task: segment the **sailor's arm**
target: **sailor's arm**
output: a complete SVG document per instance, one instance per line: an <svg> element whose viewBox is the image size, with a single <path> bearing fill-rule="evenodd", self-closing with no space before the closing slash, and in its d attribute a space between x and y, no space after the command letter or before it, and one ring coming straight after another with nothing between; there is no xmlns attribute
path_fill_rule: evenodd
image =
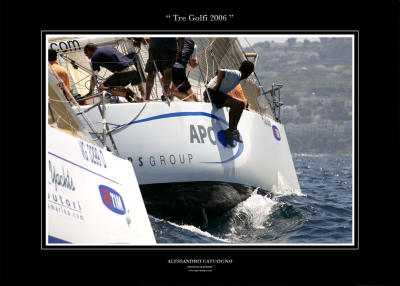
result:
<svg viewBox="0 0 400 286"><path fill-rule="evenodd" d="M97 77L98 71L94 70L96 71L93 71L91 78L90 85L89 93L86 95L92 95L94 90L95 85L96 87Z"/></svg>
<svg viewBox="0 0 400 286"><path fill-rule="evenodd" d="M177 38L179 39L178 46L178 53L182 53L184 46L185 38Z"/></svg>
<svg viewBox="0 0 400 286"><path fill-rule="evenodd" d="M194 48L191 56L189 60L189 65L192 69L198 66L199 63L197 55L197 46L195 45L194 44Z"/></svg>
<svg viewBox="0 0 400 286"><path fill-rule="evenodd" d="M184 46L184 39L186 38L178 38L178 49L176 57L176 61L180 62L182 59L182 53Z"/></svg>
<svg viewBox="0 0 400 286"><path fill-rule="evenodd" d="M211 90L218 91L223 79L225 76L225 71L220 69L219 68L218 72L216 84L215 86L210 89L213 89Z"/></svg>
<svg viewBox="0 0 400 286"><path fill-rule="evenodd" d="M149 45L150 39L151 38L139 38L141 39L141 43L145 45Z"/></svg>
<svg viewBox="0 0 400 286"><path fill-rule="evenodd" d="M193 68L197 67L199 63L197 58L193 59L190 59L189 62L190 67Z"/></svg>
<svg viewBox="0 0 400 286"><path fill-rule="evenodd" d="M150 42L150 38L138 38L140 39L140 43L144 45L148 45Z"/></svg>

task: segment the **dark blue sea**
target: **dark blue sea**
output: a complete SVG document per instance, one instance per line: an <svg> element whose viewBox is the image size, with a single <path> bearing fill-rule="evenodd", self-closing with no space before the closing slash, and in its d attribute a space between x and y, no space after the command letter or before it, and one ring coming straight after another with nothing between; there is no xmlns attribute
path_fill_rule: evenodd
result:
<svg viewBox="0 0 400 286"><path fill-rule="evenodd" d="M288 245L327 244L353 244L353 211L352 156L311 155L301 155L292 155L301 190L301 195L287 194L275 194L271 197L258 194L256 189L250 197L220 218L201 228L190 225L179 225L166 220L150 216L150 220L154 231L157 243L212 244L279 244Z"/></svg>

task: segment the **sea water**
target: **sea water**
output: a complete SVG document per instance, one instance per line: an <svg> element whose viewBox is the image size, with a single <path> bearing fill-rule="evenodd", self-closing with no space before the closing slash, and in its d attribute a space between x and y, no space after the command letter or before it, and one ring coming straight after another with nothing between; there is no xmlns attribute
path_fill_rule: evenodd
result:
<svg viewBox="0 0 400 286"><path fill-rule="evenodd" d="M299 154L292 156L301 190L301 194L290 194L282 193L277 190L272 190L273 196L261 195L256 188L250 197L219 218L200 228L190 225L181 225L149 215L157 243L168 244L251 244L287 244L291 245L324 244L342 244L347 245L353 243L353 214L354 210L352 156L309 155Z"/></svg>

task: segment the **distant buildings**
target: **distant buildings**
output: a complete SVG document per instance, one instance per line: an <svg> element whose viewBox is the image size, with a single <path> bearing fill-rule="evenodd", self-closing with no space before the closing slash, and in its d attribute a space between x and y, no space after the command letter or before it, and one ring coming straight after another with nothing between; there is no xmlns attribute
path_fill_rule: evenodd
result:
<svg viewBox="0 0 400 286"><path fill-rule="evenodd" d="M288 136L294 136L301 137L310 136L312 137L324 135L336 135L340 134L345 135L352 135L352 121L345 121L341 124L336 124L331 121L327 120L321 120L321 121L304 124L297 124L291 123L285 124L285 131Z"/></svg>
<svg viewBox="0 0 400 286"><path fill-rule="evenodd" d="M281 118L289 122L295 121L298 117L299 119L299 113L297 110L297 106L283 106L281 109Z"/></svg>

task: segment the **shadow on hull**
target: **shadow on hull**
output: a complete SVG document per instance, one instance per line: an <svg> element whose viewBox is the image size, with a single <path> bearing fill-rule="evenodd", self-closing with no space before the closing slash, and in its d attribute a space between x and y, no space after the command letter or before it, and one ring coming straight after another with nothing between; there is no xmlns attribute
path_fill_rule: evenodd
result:
<svg viewBox="0 0 400 286"><path fill-rule="evenodd" d="M211 221L219 217L243 201L250 197L254 189L253 187L239 184L222 182L185 182L183 183L151 184L147 185L140 185L141 192L146 206L147 212L155 217L163 219L180 224L189 224L201 227L206 225Z"/></svg>

